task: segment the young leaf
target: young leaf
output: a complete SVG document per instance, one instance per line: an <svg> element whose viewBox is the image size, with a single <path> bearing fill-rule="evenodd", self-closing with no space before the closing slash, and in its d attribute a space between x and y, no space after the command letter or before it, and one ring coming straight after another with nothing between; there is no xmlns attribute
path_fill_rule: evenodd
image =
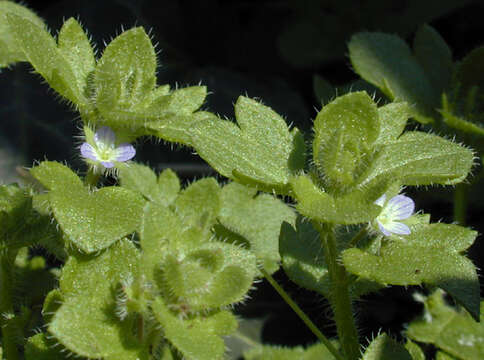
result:
<svg viewBox="0 0 484 360"><path fill-rule="evenodd" d="M23 51L27 60L31 63L35 70L47 81L50 86L60 94L77 105L83 107L89 106L84 96L82 89L79 88L77 80L71 65L60 52L54 39L45 29L45 28L27 18L19 16L13 13L8 13L6 16L10 29Z"/></svg>
<svg viewBox="0 0 484 360"><path fill-rule="evenodd" d="M70 356L66 353L60 351L64 349L60 349L57 345L54 339L48 339L46 333L39 333L29 338L25 346L25 360L67 360Z"/></svg>
<svg viewBox="0 0 484 360"><path fill-rule="evenodd" d="M439 94L447 90L450 84L451 76L453 65L451 50L435 29L428 25L425 24L416 32L413 44L413 50L417 59L434 88Z"/></svg>
<svg viewBox="0 0 484 360"><path fill-rule="evenodd" d="M411 285L419 285L423 283L440 287L448 292L471 313L474 318L479 319L479 284L475 267L470 260L460 254L471 245L477 235L475 231L459 226L439 223L437 224L423 225L413 228L412 232L403 239L391 239L382 244L379 256L368 253L356 248L349 249L344 251L342 257L346 269L353 274L372 280L385 285L389 284L406 286Z"/></svg>
<svg viewBox="0 0 484 360"><path fill-rule="evenodd" d="M392 100L404 101L415 106L416 113L426 118L433 116L435 108L439 106L439 94L433 87L424 71L413 55L405 42L398 36L381 33L358 33L352 37L348 46L352 65L357 73L365 80L376 86ZM417 120L422 120L421 116L417 116Z"/></svg>
<svg viewBox="0 0 484 360"><path fill-rule="evenodd" d="M432 343L438 348L446 352L447 356L442 355L437 357L443 360L458 359L464 360L473 359L481 359L484 355L484 328L483 324L484 302L480 304L481 312L480 323L473 319L466 312L457 310L445 303L442 291L436 291L425 300L425 313L422 317L411 322L406 332L409 337L417 341L425 343Z"/></svg>
<svg viewBox="0 0 484 360"><path fill-rule="evenodd" d="M100 256L94 258L84 256L70 257L63 270L60 282L60 288L64 296L64 301L55 314L49 325L49 330L64 347L78 355L93 358L102 358L126 360L148 360L147 346L135 339L129 319L122 323L116 315L114 305L113 288L121 281L131 278L136 278L138 269L139 252L133 244L126 240L122 240L104 251Z"/></svg>
<svg viewBox="0 0 484 360"><path fill-rule="evenodd" d="M474 155L471 150L438 136L421 132L406 132L395 141L384 145L376 157L369 166L366 172L361 175L359 186L363 187L376 181L386 178L392 178L399 181L404 185L430 185L435 184L452 185L463 181L467 176L473 164Z"/></svg>
<svg viewBox="0 0 484 360"><path fill-rule="evenodd" d="M145 201L137 194L127 189L119 187L105 187L95 192L91 192L83 186L79 178L69 168L58 163L44 162L32 170L33 175L45 186L50 189L49 196L49 202L55 218L59 224L67 240L81 250L88 253L98 251L107 247L116 241L138 229L140 224L142 211ZM61 179L58 183L54 182L57 178Z"/></svg>
<svg viewBox="0 0 484 360"><path fill-rule="evenodd" d="M217 312L206 317L199 317L185 320L172 314L163 302L161 298L156 298L153 303L152 306L155 317L161 325L165 335L169 342L185 357L189 359L206 360L222 360L225 352L225 347L221 336L230 334L237 328L237 322L234 316L230 312L226 311Z"/></svg>
<svg viewBox="0 0 484 360"><path fill-rule="evenodd" d="M384 360L388 359L397 360L413 360L410 354L407 350L403 345L398 343L387 335L383 333L373 340L370 344L366 349L363 355L362 360Z"/></svg>
<svg viewBox="0 0 484 360"><path fill-rule="evenodd" d="M280 259L279 250L279 237L281 226L284 221L294 225L296 217L295 213L286 205L281 201L267 194L262 194L256 197L256 190L248 188L242 185L235 183L230 183L223 188L221 193L222 207L219 218L220 223L226 228L242 237L249 243L250 249L262 263L264 269L270 273L275 272L279 267L278 263Z"/></svg>
<svg viewBox="0 0 484 360"><path fill-rule="evenodd" d="M372 100L365 92L356 92L339 97L322 108L315 119L314 126L315 137L313 141L313 158L329 188L339 189L353 185L364 160L380 132L380 123L376 104Z"/></svg>
<svg viewBox="0 0 484 360"><path fill-rule="evenodd" d="M70 65L75 77L76 77L78 89L84 93L88 97L89 95L86 90L89 75L93 72L96 64L96 62L92 46L86 34L78 22L73 18L69 18L63 25L58 36L58 48L63 57Z"/></svg>
<svg viewBox="0 0 484 360"><path fill-rule="evenodd" d="M26 7L10 1L0 1L0 68L8 66L20 61L25 61L27 60L22 47L18 42L13 33L10 31L7 19L7 14L14 14L18 16L29 20L38 27L43 28L45 27L44 22L32 11Z"/></svg>
<svg viewBox="0 0 484 360"><path fill-rule="evenodd" d="M116 127L122 126L129 127L137 119L131 119L130 114L145 98L150 96L156 85L156 56L154 48L149 37L142 27L135 27L123 33L114 39L105 49L95 71L94 82L96 89L96 104L107 124Z"/></svg>
<svg viewBox="0 0 484 360"><path fill-rule="evenodd" d="M289 130L287 125L281 117L271 109L254 100L244 97L239 97L235 106L235 113L238 124L221 120L200 121L195 123L192 133L193 146L201 157L205 160L221 174L229 178L243 182L250 181L263 188L283 192L287 191L287 185L291 174L301 169L304 165L304 141L297 129Z"/></svg>

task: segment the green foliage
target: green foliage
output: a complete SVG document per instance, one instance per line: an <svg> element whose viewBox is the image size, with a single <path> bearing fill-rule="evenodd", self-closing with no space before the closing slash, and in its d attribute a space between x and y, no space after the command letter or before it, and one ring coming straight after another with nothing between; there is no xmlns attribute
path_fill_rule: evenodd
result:
<svg viewBox="0 0 484 360"><path fill-rule="evenodd" d="M33 176L41 183L50 190L48 200L54 216L61 228L67 241L81 250L88 253L98 251L107 247L116 241L138 229L141 219L142 208L145 203L140 196L130 190L119 187L105 187L92 193L85 187L75 173L65 166L58 163L45 161L32 170ZM55 182L56 177L63 180L60 182Z"/></svg>
<svg viewBox="0 0 484 360"><path fill-rule="evenodd" d="M260 346L246 352L244 355L244 360L276 360L280 359L289 360L332 360L336 358L328 351L326 347L322 344L317 343L306 348L300 347L289 348L274 346Z"/></svg>
<svg viewBox="0 0 484 360"><path fill-rule="evenodd" d="M121 322L116 315L113 294L113 288L121 281L136 277L138 270L138 261L139 255L137 250L128 240L122 240L107 249L99 257L85 256L70 257L63 269L60 281L60 289L64 297L63 303L53 317L48 329L64 347L78 355L95 358L118 359L147 359L147 346L137 338L133 332L134 319L128 318Z"/></svg>
<svg viewBox="0 0 484 360"><path fill-rule="evenodd" d="M366 349L363 355L362 360L383 360L387 359L402 360L411 360L413 359L409 352L403 345L398 343L390 337L383 333L373 340L370 344Z"/></svg>
<svg viewBox="0 0 484 360"><path fill-rule="evenodd" d="M398 36L381 33L359 33L352 36L349 46L350 57L354 70L364 79L377 87L392 100L403 101L415 105L414 115L418 121L425 122L431 121L435 109L439 104L439 94L433 86L430 80L406 43ZM426 48L431 52L435 49ZM419 41L424 36L420 35ZM418 50L422 52L419 45Z"/></svg>
<svg viewBox="0 0 484 360"><path fill-rule="evenodd" d="M135 163L130 163L129 165L120 167L119 179L121 186L139 193L144 196L147 200L159 203L165 206L172 204L180 190L180 181L175 173L170 169L165 170L157 177L155 173L147 166Z"/></svg>
<svg viewBox="0 0 484 360"><path fill-rule="evenodd" d="M329 192L337 191L352 186L367 161L373 144L377 138L380 131L380 123L376 104L372 100L365 92L356 92L338 98L322 108L315 119L314 126L315 137L313 141L313 159L321 174Z"/></svg>
<svg viewBox="0 0 484 360"><path fill-rule="evenodd" d="M15 3L10 1L0 1L0 68L10 66L17 62L27 60L22 47L10 31L7 20L7 14L14 14L31 22L42 29L45 26L42 20L33 12L24 6Z"/></svg>
<svg viewBox="0 0 484 360"><path fill-rule="evenodd" d="M446 353L439 352L437 358L442 360L447 359L478 360L484 356L484 335L483 318L482 318L484 303L480 303L481 311L481 316L479 322L475 320L464 311L450 306L445 302L442 291L436 291L424 301L425 310L423 316L411 322L406 333L410 338L423 343L431 343Z"/></svg>
<svg viewBox="0 0 484 360"><path fill-rule="evenodd" d="M440 287L447 291L477 319L479 318L479 283L475 267L470 260L461 254L472 244L477 234L476 232L460 226L439 223L427 225L418 225L412 228L412 232L403 239L393 237L382 244L379 255L375 255L356 248L349 249L343 252L342 259L347 270L351 273L385 285L418 285L424 283Z"/></svg>
<svg viewBox="0 0 484 360"><path fill-rule="evenodd" d="M231 183L223 187L221 194L222 207L219 218L220 224L231 233L224 232L219 226L218 230L221 238L227 237L230 239L247 244L267 272L272 273L276 271L279 267L280 256L279 253L279 237L281 226L284 221L294 225L296 217L295 213L285 204L281 201L267 194L257 194L256 190L241 185L236 183Z"/></svg>
<svg viewBox="0 0 484 360"><path fill-rule="evenodd" d="M25 360L65 360L69 358L68 354L62 353L60 348L56 348L55 345L56 345L54 341L48 339L46 333L40 333L28 339L25 348Z"/></svg>
<svg viewBox="0 0 484 360"><path fill-rule="evenodd" d="M287 192L287 187L290 176L304 167L304 142L302 136L296 128L290 131L284 119L268 107L254 100L240 96L235 105L235 113L237 124L232 122L214 118L206 121L200 121L195 124L192 133L193 146L199 155L221 174L231 179L250 184L266 190L273 190L283 193Z"/></svg>

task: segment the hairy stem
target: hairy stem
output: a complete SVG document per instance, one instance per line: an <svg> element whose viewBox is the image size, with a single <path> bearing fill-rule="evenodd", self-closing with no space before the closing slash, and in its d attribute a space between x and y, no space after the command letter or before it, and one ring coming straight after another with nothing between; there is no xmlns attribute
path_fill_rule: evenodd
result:
<svg viewBox="0 0 484 360"><path fill-rule="evenodd" d="M456 185L454 192L454 221L460 225L465 227L466 219L466 215L468 195L468 185L461 183Z"/></svg>
<svg viewBox="0 0 484 360"><path fill-rule="evenodd" d="M344 267L339 261L339 253L336 244L336 240L334 232L334 226L331 224L316 224L320 233L326 261L328 266L328 271L331 282L331 294L330 301L334 314L339 340L346 360L357 360L360 356L360 348L358 339L358 335L355 323L349 289L350 280Z"/></svg>
<svg viewBox="0 0 484 360"><path fill-rule="evenodd" d="M279 285L269 273L262 269L261 271L264 276L279 294L283 299L292 309L313 333L327 348L333 355L337 360L345 360L339 352L333 345L316 326L302 310L294 301L284 289Z"/></svg>
<svg viewBox="0 0 484 360"><path fill-rule="evenodd" d="M348 247L355 247L361 239L365 237L366 236L368 231L367 227L362 227L359 231L351 240Z"/></svg>

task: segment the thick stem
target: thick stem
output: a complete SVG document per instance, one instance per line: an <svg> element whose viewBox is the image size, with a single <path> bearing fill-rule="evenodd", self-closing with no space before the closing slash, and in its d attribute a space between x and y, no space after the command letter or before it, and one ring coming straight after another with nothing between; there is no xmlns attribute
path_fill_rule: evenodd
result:
<svg viewBox="0 0 484 360"><path fill-rule="evenodd" d="M16 338L15 330L9 322L9 317L6 316L7 314L13 316L14 312L12 298L12 274L13 264L18 251L6 250L6 249L0 253L0 314L3 314L0 318L0 325L2 333L2 342L3 358L10 360L16 360L20 359L17 344L15 340Z"/></svg>
<svg viewBox="0 0 484 360"><path fill-rule="evenodd" d="M360 348L358 338L358 334L355 323L349 289L349 278L344 267L339 261L339 254L337 248L333 224L318 224L326 262L328 266L328 271L331 282L331 294L330 301L334 314L339 339L342 350L346 360L357 360L360 356Z"/></svg>
<svg viewBox="0 0 484 360"><path fill-rule="evenodd" d="M337 360L345 360L339 352L327 338L321 332L316 326L302 310L294 301L284 289L279 285L269 273L262 269L261 271L264 276L279 294L283 299L292 309L313 333L327 348L333 355Z"/></svg>
<svg viewBox="0 0 484 360"><path fill-rule="evenodd" d="M467 204L468 196L468 185L463 183L456 185L454 192L454 221L460 225L465 227L466 219Z"/></svg>

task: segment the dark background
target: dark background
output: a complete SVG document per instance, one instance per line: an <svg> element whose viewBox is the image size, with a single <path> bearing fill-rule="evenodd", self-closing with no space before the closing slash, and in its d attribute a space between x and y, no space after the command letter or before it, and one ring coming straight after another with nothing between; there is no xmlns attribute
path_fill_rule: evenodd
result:
<svg viewBox="0 0 484 360"><path fill-rule="evenodd" d="M352 71L347 54L347 43L351 35L359 31L380 31L398 34L410 42L418 26L426 22L433 26L449 44L456 61L484 42L484 1L426 1L270 0L239 1L221 0L188 1L176 0L103 0L54 0L50 1L22 1L45 19L53 34L57 32L66 18L75 17L87 28L100 56L105 44L124 29L137 25L149 30L159 53L158 83L182 86L204 84L211 91L203 108L233 119L233 104L239 95L257 97L305 132L310 140L312 120L321 106L313 91L313 78L317 73L338 87L359 79ZM71 112L26 64L20 64L0 73L0 177L4 183L13 180L15 165L31 166L34 160L48 159L68 162L75 167L82 167L73 137L79 134L75 113ZM411 295L415 290L394 287L366 297L357 303L362 338L369 338L380 329L398 336L406 324L421 311L419 304L413 301ZM267 284L261 283L249 302L238 310L245 316L267 318L262 335L265 342L289 345L304 344L314 341L312 335ZM159 170L168 166L178 171L185 180L210 174L209 168L188 149L161 143L141 142L137 146L137 161L146 162ZM432 221L452 222L452 191L440 188L406 190L416 199L417 208L432 214ZM334 334L327 303L320 296L292 285L281 271L275 276L328 335ZM482 183L474 185L468 218L469 225L482 233L484 229L481 219L483 194ZM482 246L479 238L468 254L479 268L483 267Z"/></svg>

